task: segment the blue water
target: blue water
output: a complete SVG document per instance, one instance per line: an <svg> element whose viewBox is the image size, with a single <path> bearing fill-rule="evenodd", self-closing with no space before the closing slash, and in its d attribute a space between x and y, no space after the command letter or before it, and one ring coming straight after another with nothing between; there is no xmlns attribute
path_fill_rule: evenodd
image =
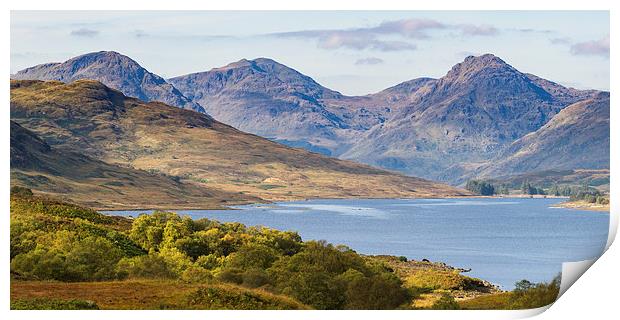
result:
<svg viewBox="0 0 620 320"><path fill-rule="evenodd" d="M344 244L363 254L390 254L420 260L424 258L434 261L441 261L456 267L472 268L468 275L481 278L499 285L504 289L512 289L516 281L523 279L537 282L550 280L561 271L562 262L589 259L599 256L604 248L607 238L609 222L609 213L549 207L562 199L486 199L393 199L317 200L241 206L233 207L241 210L178 210L179 215L188 215L195 219L203 218L239 222L249 225L261 225L278 229L297 231L304 240L318 240L323 239L335 244ZM103 213L136 217L140 212L130 211L109 211Z"/></svg>

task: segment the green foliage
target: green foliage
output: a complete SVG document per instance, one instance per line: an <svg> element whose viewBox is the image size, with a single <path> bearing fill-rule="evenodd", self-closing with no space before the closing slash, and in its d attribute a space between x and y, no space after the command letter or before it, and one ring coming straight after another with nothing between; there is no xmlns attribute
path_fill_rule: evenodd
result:
<svg viewBox="0 0 620 320"><path fill-rule="evenodd" d="M432 305L431 309L440 310L456 310L460 309L459 305L452 296L448 293L443 293L439 300L438 300Z"/></svg>
<svg viewBox="0 0 620 320"><path fill-rule="evenodd" d="M241 288L233 287L204 287L196 290L188 295L186 299L188 308L203 309L226 309L249 310L266 310L289 309L306 309L306 307L296 302L284 297L280 297L266 293L254 291L245 290Z"/></svg>
<svg viewBox="0 0 620 320"><path fill-rule="evenodd" d="M17 255L11 262L11 271L25 278L40 279L51 279L65 281L82 281L116 279L115 267L123 253L109 241L104 238L90 236L81 240L75 240L75 235L69 232L59 232L53 235L57 238L48 244L39 244L34 250Z"/></svg>
<svg viewBox="0 0 620 320"><path fill-rule="evenodd" d="M22 299L11 301L10 308L12 310L98 310L99 308L96 303L90 301L71 299L73 300L63 300L44 298L36 298L34 299Z"/></svg>
<svg viewBox="0 0 620 320"><path fill-rule="evenodd" d="M11 275L20 279L72 281L93 281L123 279L176 279L186 283L230 283L249 288L255 288L289 296L317 309L394 309L410 301L411 295L393 271L382 264L366 259L347 247L312 241L303 243L298 233L259 227L248 227L239 223L222 223L206 219L194 220L168 212L156 212L151 215L141 215L133 220L104 216L92 210L43 198L14 196L11 201ZM197 293L191 300L195 308L208 306L223 308L231 303L240 303L233 308L280 308L279 304L271 304L272 295L254 296L255 292L241 291L238 286L234 290ZM291 300L286 306L304 307Z"/></svg>
<svg viewBox="0 0 620 320"><path fill-rule="evenodd" d="M268 271L273 280L277 291L295 298L304 303L319 309L366 308L393 308L407 301L409 297L407 290L403 288L399 279L395 277L388 277L388 270L382 270L366 264L365 260L353 251L345 247L335 247L322 241L318 242L311 241L306 243L299 253L290 257L285 256L276 261ZM369 301L381 296L389 296L393 299ZM371 293L367 290L376 290Z"/></svg>
<svg viewBox="0 0 620 320"><path fill-rule="evenodd" d="M254 269L268 269L278 258L278 252L275 250L264 245L251 243L242 246L235 252L231 253L227 258L225 263L227 267L238 268L243 270Z"/></svg>
<svg viewBox="0 0 620 320"><path fill-rule="evenodd" d="M546 195L547 193L542 188L533 186L526 180L524 180L521 186L521 190L522 194L535 195Z"/></svg>
<svg viewBox="0 0 620 320"><path fill-rule="evenodd" d="M528 309L542 307L551 304L556 300L559 293L560 279L559 275L548 283L543 283L533 284L526 280L523 280L515 284L516 288L512 293L510 300L510 309Z"/></svg>
<svg viewBox="0 0 620 320"><path fill-rule="evenodd" d="M474 180L469 180L467 183L465 188L470 191L476 194L483 195L491 195L495 194L495 189L493 185L489 183L484 181Z"/></svg>
<svg viewBox="0 0 620 320"><path fill-rule="evenodd" d="M175 278L176 274L171 269L164 259L157 254L153 253L153 254L131 257L126 257L122 259L117 263L116 270L119 278L145 278L158 279Z"/></svg>

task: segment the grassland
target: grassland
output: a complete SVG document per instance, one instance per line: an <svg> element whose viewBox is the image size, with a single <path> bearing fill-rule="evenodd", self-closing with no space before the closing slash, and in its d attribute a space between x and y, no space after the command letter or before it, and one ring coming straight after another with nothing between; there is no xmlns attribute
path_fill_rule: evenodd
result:
<svg viewBox="0 0 620 320"><path fill-rule="evenodd" d="M121 281L81 282L72 283L48 281L11 281L11 302L16 303L22 301L27 302L37 299L68 301L74 300L91 301L100 309L128 309L135 310L144 309L148 310L165 309L243 309L247 310L281 309L296 310L310 308L288 297L271 293L258 289L250 289L228 284L192 284L171 280L126 280Z"/></svg>

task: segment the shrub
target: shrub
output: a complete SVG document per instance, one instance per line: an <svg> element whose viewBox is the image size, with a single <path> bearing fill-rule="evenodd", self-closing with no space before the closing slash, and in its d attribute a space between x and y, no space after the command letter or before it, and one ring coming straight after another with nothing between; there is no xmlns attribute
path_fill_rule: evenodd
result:
<svg viewBox="0 0 620 320"><path fill-rule="evenodd" d="M216 277L219 281L232 283L237 284L242 284L243 282L243 271L239 269L224 269L219 272Z"/></svg>
<svg viewBox="0 0 620 320"><path fill-rule="evenodd" d="M244 270L253 269L268 269L278 258L278 254L275 250L263 245L250 243L242 246L237 251L230 254L227 258L225 263L228 267L237 268Z"/></svg>
<svg viewBox="0 0 620 320"><path fill-rule="evenodd" d="M187 295L186 302L187 308L202 309L224 309L247 310L255 310L278 309L282 310L291 309L307 309L307 307L287 297L277 296L264 292L250 290L237 287L216 286L199 288Z"/></svg>
<svg viewBox="0 0 620 320"><path fill-rule="evenodd" d="M173 278L177 276L169 267L163 258L155 253L151 253L151 254L129 258L127 257L120 260L116 266L116 270L120 278L130 277L131 278L151 278L155 279L160 278Z"/></svg>
<svg viewBox="0 0 620 320"><path fill-rule="evenodd" d="M207 270L201 267L195 266L189 266L181 275L181 280L190 283L207 283L213 279L213 275Z"/></svg>
<svg viewBox="0 0 620 320"><path fill-rule="evenodd" d="M510 305L511 309L526 309L537 308L552 304L556 300L559 293L560 279L559 275L548 283L531 284L528 280L529 285L524 285L524 280L517 283L510 300Z"/></svg>
<svg viewBox="0 0 620 320"><path fill-rule="evenodd" d="M51 279L65 281L81 281L106 280L116 278L115 265L120 259L122 254L120 250L104 238L90 236L82 240L76 240L69 239L67 243L63 243L64 238L59 238L54 246L39 245L33 250L16 256L11 262L11 271L27 279Z"/></svg>
<svg viewBox="0 0 620 320"><path fill-rule="evenodd" d="M242 275L242 285L246 287L253 288L262 287L270 284L270 279L268 274L265 270L257 269L250 269L245 271Z"/></svg>

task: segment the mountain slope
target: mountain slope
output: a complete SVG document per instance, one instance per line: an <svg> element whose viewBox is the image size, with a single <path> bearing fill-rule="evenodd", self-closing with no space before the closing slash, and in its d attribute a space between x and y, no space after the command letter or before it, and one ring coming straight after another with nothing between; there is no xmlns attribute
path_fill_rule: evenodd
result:
<svg viewBox="0 0 620 320"><path fill-rule="evenodd" d="M328 154L337 154L339 149L346 145L350 138L350 131L362 129L377 122L361 125L357 118L377 117L375 113L364 110L343 110L329 107L323 100L339 101L346 98L337 92L327 89L301 73L270 59L260 58L253 60L241 60L223 67L204 72L190 74L169 79L180 91L193 100L206 106L207 112L217 119L238 129L293 145L326 148Z"/></svg>
<svg viewBox="0 0 620 320"><path fill-rule="evenodd" d="M566 170L583 168L596 169L607 169L610 165L610 98L609 93L603 92L592 98L571 105L562 110L546 124L536 131L528 134L512 143L508 149L494 161L479 170L478 176L487 177L494 177L554 169L559 170Z"/></svg>
<svg viewBox="0 0 620 320"><path fill-rule="evenodd" d="M181 182L169 176L109 164L75 152L53 148L31 131L11 120L10 125L10 145L11 185L21 185L54 196L68 196L76 202L98 208L136 209L149 208L203 208L207 207L216 208L224 204L247 203L258 199L247 196L224 192Z"/></svg>
<svg viewBox="0 0 620 320"><path fill-rule="evenodd" d="M11 81L11 119L33 131L54 148L61 150L76 150L105 162L159 172L179 177L184 181L219 190L263 198L270 200L313 198L364 197L433 197L468 194L462 190L417 178L407 177L353 162L326 157L300 149L290 148L253 135L244 133L202 114L168 106L157 102L146 103L130 98L95 81L79 80L66 85L60 82Z"/></svg>
<svg viewBox="0 0 620 320"><path fill-rule="evenodd" d="M527 75L520 72L495 56L489 54L476 57L469 57L455 66L443 77L435 81L429 81L417 89L411 97L408 105L393 112L389 120L370 129L359 142L344 154L342 158L355 160L428 178L453 181L469 170L468 163L484 162L497 156L515 140L541 127L569 103L573 103L591 94L576 91L573 96L564 95L560 98L556 92L547 91Z"/></svg>
<svg viewBox="0 0 620 320"><path fill-rule="evenodd" d="M99 51L78 56L61 63L51 63L43 64L22 70L11 76L12 79L23 80L56 80L68 83L80 79L89 79L99 81L110 87L118 90L129 96L146 101L160 101L167 104L204 113L205 111L203 107L187 98L172 85L159 76L148 71L142 67L135 61L126 56L113 51Z"/></svg>

